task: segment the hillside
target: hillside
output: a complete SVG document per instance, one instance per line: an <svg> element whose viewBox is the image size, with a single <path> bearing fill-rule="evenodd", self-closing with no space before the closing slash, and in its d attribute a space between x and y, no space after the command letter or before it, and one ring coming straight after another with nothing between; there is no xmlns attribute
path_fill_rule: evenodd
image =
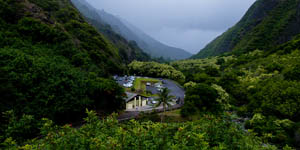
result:
<svg viewBox="0 0 300 150"><path fill-rule="evenodd" d="M113 31L114 32L119 34L124 37L129 41L136 41L137 45L145 52L151 56L154 57L163 57L167 59L183 59L187 58L191 56L191 54L182 49L171 47L164 44L154 39L129 23L126 21L114 16L113 15L108 13L103 10L98 10L94 8L85 1L72 0L72 1L81 12L86 17L95 21L101 22L102 24L106 24L110 26ZM92 23L96 26L99 26L94 23Z"/></svg>
<svg viewBox="0 0 300 150"><path fill-rule="evenodd" d="M87 23L78 11L73 6L69 0L0 0L0 105L0 114L9 111L19 117L25 114L29 115L38 120L44 117L50 118L55 122L64 123L71 120L78 120L78 117L84 114L86 108L93 109L107 113L121 109L123 105L122 95L124 91L119 85L109 78L113 74L125 72L125 66L119 55L118 50L101 34L93 27ZM1 115L0 120L0 135L2 135L2 125L6 124ZM36 134L36 130L29 131L31 136Z"/></svg>
<svg viewBox="0 0 300 150"><path fill-rule="evenodd" d="M186 77L186 82L185 87L193 86L198 84L219 85L224 93L222 97L224 102L228 101L233 111L236 111L239 116L243 118L250 118L245 123L245 127L248 131L260 136L263 140L273 144L281 148L287 145L299 148L300 122L300 89L300 33L296 37L281 45L269 50L257 50L237 56L233 55L227 56L219 56L202 59L195 59L172 62L171 65L176 69L182 72ZM185 97L185 105L182 111L189 114L193 114L199 107L202 102L198 100L204 95L199 95L199 97ZM199 90L195 92L199 93Z"/></svg>
<svg viewBox="0 0 300 150"><path fill-rule="evenodd" d="M144 52L142 50L134 41L129 41L127 40L118 33L113 30L111 26L107 24L97 12L97 10L95 9L87 3L85 1L71 0L72 2L76 7L82 14L90 24L91 24L100 32L107 38L118 48L121 58L127 62L125 63L129 63L134 60L144 61L148 61L150 60L150 56L149 56Z"/></svg>
<svg viewBox="0 0 300 150"><path fill-rule="evenodd" d="M143 61L152 59L139 48L138 41L129 41L104 21L98 11L80 0L73 0L83 14L76 9L71 0L0 0L0 149L7 150L16 149L33 150L37 149L62 150L84 149L97 150L130 150L152 149L167 150L197 150L201 149L224 150L291 150L300 149L300 47L299 16L300 0L258 0L238 24L216 40L212 47L228 47L221 52L211 51L206 59L188 59L163 63ZM145 38L149 37L127 22L119 19L127 28L135 31L133 35ZM123 84L128 79L134 86L130 88L121 87L113 78L113 74L122 74L127 76L114 78ZM135 92L129 101L125 100L128 91ZM223 52L233 52L222 55Z"/></svg>
<svg viewBox="0 0 300 150"><path fill-rule="evenodd" d="M202 58L219 55L228 52L234 52L235 54L239 54L248 52L253 51L257 49L264 50L270 50L275 46L281 44L290 40L296 35L300 33L300 0L258 0L251 7L247 12L243 18L234 26L210 43L203 49L199 53L191 58Z"/></svg>

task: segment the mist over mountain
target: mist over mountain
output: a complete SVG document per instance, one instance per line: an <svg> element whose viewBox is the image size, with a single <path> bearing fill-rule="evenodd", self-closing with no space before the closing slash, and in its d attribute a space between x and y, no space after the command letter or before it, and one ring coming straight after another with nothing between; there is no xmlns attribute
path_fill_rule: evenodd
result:
<svg viewBox="0 0 300 150"><path fill-rule="evenodd" d="M98 10L94 9L94 8L84 1L72 0L72 2L83 15L89 23L93 25L97 30L103 34L118 48L120 56L121 56L123 60L127 63L129 63L134 60L143 61L148 61L150 60L150 56L145 53L136 43L136 42L128 40L121 36L119 32L114 30L111 26L106 23L98 13Z"/></svg>
<svg viewBox="0 0 300 150"><path fill-rule="evenodd" d="M124 37L129 41L135 41L139 47L141 47L142 50L148 54L153 57L162 57L166 59L171 59L175 60L180 59L184 59L190 57L192 54L182 49L169 46L166 45L154 39L133 25L124 20L114 16L103 10L98 10L94 8L88 3L85 1L81 1L73 0L73 2L79 9L87 18L92 18L95 20L101 21L105 24L106 24L110 25L114 32L118 33ZM98 14L89 14L85 11L89 11L92 10ZM88 7L89 10L84 10L83 8L84 6ZM101 17L95 17L95 15L99 15ZM81 5L80 7L78 6Z"/></svg>

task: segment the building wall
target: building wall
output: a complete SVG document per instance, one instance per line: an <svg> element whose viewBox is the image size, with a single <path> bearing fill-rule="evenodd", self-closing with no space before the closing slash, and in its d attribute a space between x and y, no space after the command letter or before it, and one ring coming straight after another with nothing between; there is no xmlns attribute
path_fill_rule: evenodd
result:
<svg viewBox="0 0 300 150"><path fill-rule="evenodd" d="M147 105L147 100L149 99L141 98L141 99L138 97L135 98L130 101L126 103L126 110L129 110L136 109L136 107L142 107Z"/></svg>
<svg viewBox="0 0 300 150"><path fill-rule="evenodd" d="M146 106L147 104L147 100L143 100L142 102L142 106Z"/></svg>
<svg viewBox="0 0 300 150"><path fill-rule="evenodd" d="M133 109L134 109L133 105L134 107L133 101L129 101L131 102L126 103L126 110Z"/></svg>

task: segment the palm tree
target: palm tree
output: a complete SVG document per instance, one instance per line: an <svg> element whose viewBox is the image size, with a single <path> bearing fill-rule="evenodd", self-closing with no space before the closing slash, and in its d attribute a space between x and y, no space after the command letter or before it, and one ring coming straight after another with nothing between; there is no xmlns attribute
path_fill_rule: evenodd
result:
<svg viewBox="0 0 300 150"><path fill-rule="evenodd" d="M163 105L163 111L165 114L167 106L169 106L167 107L171 106L170 102L171 102L174 97L175 96L171 96L169 95L170 91L169 89L165 88L163 88L161 92L158 95L158 99L155 99L159 102L158 103L155 107L159 107L159 106ZM161 117L161 122L163 122L164 116L163 114Z"/></svg>

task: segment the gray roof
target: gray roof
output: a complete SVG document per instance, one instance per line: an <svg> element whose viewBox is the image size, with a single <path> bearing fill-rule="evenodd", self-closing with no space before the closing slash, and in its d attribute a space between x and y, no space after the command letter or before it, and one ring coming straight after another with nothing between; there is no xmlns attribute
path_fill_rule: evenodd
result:
<svg viewBox="0 0 300 150"><path fill-rule="evenodd" d="M125 101L128 102L134 98L135 97L139 95L135 93L126 92L127 98L126 97Z"/></svg>
<svg viewBox="0 0 300 150"><path fill-rule="evenodd" d="M134 97L139 96L146 98L150 98L146 96L142 96L140 95L135 93L125 92L127 97L125 99L126 103L132 100Z"/></svg>

